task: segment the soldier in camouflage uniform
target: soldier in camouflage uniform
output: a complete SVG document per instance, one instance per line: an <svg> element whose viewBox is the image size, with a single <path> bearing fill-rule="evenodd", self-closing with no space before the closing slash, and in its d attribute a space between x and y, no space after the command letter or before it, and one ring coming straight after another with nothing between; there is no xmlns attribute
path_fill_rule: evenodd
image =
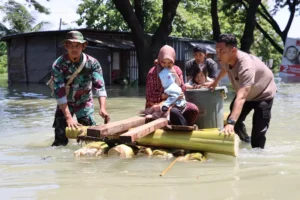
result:
<svg viewBox="0 0 300 200"><path fill-rule="evenodd" d="M68 32L64 41L64 46L67 51L67 53L59 57L54 63L52 67L52 72L54 87L54 97L56 98L58 106L57 107L53 126L55 129L55 139L52 145L53 146L67 145L68 139L65 132L65 128L68 127L77 129L79 126L84 125L88 126L96 124L93 115L94 109L92 87L100 105L100 109L99 113L106 123L108 123L110 119L106 109L106 101L107 93L106 95L105 85L100 64L96 59L88 55L82 53L87 45L87 43L80 32L75 31ZM83 68L70 85L69 94L66 93L66 84L68 80L74 72L79 67L83 60L84 54L87 58ZM77 119L77 123L73 118L73 114L75 114Z"/></svg>

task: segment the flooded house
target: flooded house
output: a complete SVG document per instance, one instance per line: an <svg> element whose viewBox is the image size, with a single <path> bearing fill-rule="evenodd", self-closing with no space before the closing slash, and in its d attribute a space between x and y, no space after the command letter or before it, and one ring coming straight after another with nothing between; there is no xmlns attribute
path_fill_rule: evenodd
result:
<svg viewBox="0 0 300 200"><path fill-rule="evenodd" d="M65 52L63 45L63 41L68 30L58 30L56 31L49 31L33 32L6 36L0 39L7 43L8 69L8 81L20 83L46 83L50 76L51 67L55 59ZM130 32L102 31L87 29L78 29L89 43L84 52L94 57L101 63L106 84L114 84L115 80L121 77L127 77L131 81L138 80L138 67L137 56ZM198 45L205 46L210 57L215 57L215 42L211 41L199 40L176 37L169 37L167 44L173 47L176 51L176 64L184 71L184 63L193 57L193 46Z"/></svg>

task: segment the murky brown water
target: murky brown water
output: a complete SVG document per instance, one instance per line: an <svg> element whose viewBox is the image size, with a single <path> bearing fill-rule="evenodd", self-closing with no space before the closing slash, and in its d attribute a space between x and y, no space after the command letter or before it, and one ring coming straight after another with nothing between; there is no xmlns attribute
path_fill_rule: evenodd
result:
<svg viewBox="0 0 300 200"><path fill-rule="evenodd" d="M300 156L300 118L299 114L300 104L300 84L290 84L278 83L279 91L274 102L273 112L270 130L267 134L266 150L252 150L248 144L241 144L239 157L235 158L221 155L209 154L207 162L203 163L198 162L178 163L163 177L158 176L171 162L157 159L150 159L142 157L124 160L113 158L83 158L77 159L73 156L73 152L81 147L72 140L67 147L50 147L54 135L51 127L56 102L48 96L49 92L48 88L42 85L13 85L8 87L4 80L0 78L0 181L0 199L157 199L225 199L229 200L242 199L297 199L299 194L300 172L299 168ZM145 88L108 88L108 103L107 108L113 121L133 116L144 106L144 98ZM102 119L96 114L97 123L102 123ZM251 126L251 117L247 121L247 127ZM229 102L224 103L228 111ZM97 105L96 112L100 109Z"/></svg>

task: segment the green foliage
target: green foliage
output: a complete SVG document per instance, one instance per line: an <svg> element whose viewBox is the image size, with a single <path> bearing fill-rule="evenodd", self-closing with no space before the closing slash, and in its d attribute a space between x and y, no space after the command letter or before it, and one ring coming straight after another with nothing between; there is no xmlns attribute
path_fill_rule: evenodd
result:
<svg viewBox="0 0 300 200"><path fill-rule="evenodd" d="M292 6L293 8L293 4L295 6L295 10L296 12L298 11L299 13L300 7L300 1L298 0L292 0L294 1L288 0L275 0L275 5L271 12L274 15L280 10L285 7L288 6L288 7Z"/></svg>
<svg viewBox="0 0 300 200"><path fill-rule="evenodd" d="M159 26L162 16L163 10L162 12L163 1L161 0L145 0L144 3L144 10L145 32L150 33L154 33Z"/></svg>
<svg viewBox="0 0 300 200"><path fill-rule="evenodd" d="M0 74L7 73L7 55L3 55L1 56L0 57Z"/></svg>
<svg viewBox="0 0 300 200"><path fill-rule="evenodd" d="M227 21L229 18L229 23L231 27L234 27L235 30L229 30L228 33L234 33L240 40L243 34L244 26L246 17L245 6L246 4L239 0L227 0L222 2L224 3L221 5L222 14L223 12L227 17ZM279 68L281 61L282 56L272 45L263 35L257 28L254 32L254 42L251 48L251 53L252 53L259 57L262 57L263 61L268 61L269 59L273 59L273 69L275 72ZM280 37L274 30L270 24L259 15L257 13L257 21L264 30L266 30L270 37L278 44L283 47L282 41ZM267 2L263 1L264 7L268 8ZM224 25L219 25L224 28ZM235 24L233 26L230 24Z"/></svg>
<svg viewBox="0 0 300 200"><path fill-rule="evenodd" d="M6 50L6 46L5 42L0 42L0 74L6 73L7 71L7 59Z"/></svg>
<svg viewBox="0 0 300 200"><path fill-rule="evenodd" d="M0 37L11 34L14 34L15 33L14 30L11 30L5 26L5 25L0 22ZM1 6L0 9L1 11Z"/></svg>
<svg viewBox="0 0 300 200"><path fill-rule="evenodd" d="M255 31L255 40L252 46L252 52L258 56L262 57L264 62L268 61L269 59L273 59L273 71L277 71L279 69L282 58L282 54L279 53L270 43L263 35L260 31L256 30ZM277 34L271 27L270 29L270 24L261 18L260 19L259 17L258 22L268 33L275 41L283 47L283 44L281 39Z"/></svg>
<svg viewBox="0 0 300 200"><path fill-rule="evenodd" d="M41 22L34 26L32 25L36 23L36 19L27 11L26 7L19 3L13 0L9 0L2 6L0 6L0 11L4 12L5 14L2 21L4 22L8 22L9 24L9 28L7 27L2 23L0 23L0 32L2 36L5 35L11 34L28 32L42 30L44 25L49 23L47 22ZM29 2L33 3L36 1L31 1Z"/></svg>
<svg viewBox="0 0 300 200"><path fill-rule="evenodd" d="M26 32L31 28L30 24L34 23L34 19L23 5L12 0L9 0L1 9L6 15L4 16L3 21L4 22L9 22L10 26L11 24L11 29L16 32Z"/></svg>
<svg viewBox="0 0 300 200"><path fill-rule="evenodd" d="M7 0L4 4L0 6L0 10L5 14L1 22L8 22L9 28L2 23L0 23L0 37L11 34L14 34L34 31L38 31L42 30L45 25L50 23L46 22L41 22L35 25L35 18L29 13L24 5L13 0ZM7 64L6 45L4 42L0 42L0 74L7 73ZM29 4L29 6L34 6L35 9L41 13L50 14L49 10L36 1L34 0L26 0Z"/></svg>
<svg viewBox="0 0 300 200"><path fill-rule="evenodd" d="M114 3L110 0L85 0L78 6L77 12L80 16L80 19L76 21L79 26L85 24L87 28L91 28L100 30L121 31L130 31L128 26L119 12L115 7ZM143 31L150 33L154 33L158 27L162 16L162 0L146 0L143 2L145 25L145 30Z"/></svg>
<svg viewBox="0 0 300 200"><path fill-rule="evenodd" d="M6 46L5 42L0 42L0 56L7 54L6 53Z"/></svg>
<svg viewBox="0 0 300 200"><path fill-rule="evenodd" d="M185 37L199 39L212 39L212 21L210 13L211 5L211 0L181 0L177 9L177 13L172 24L172 36ZM77 11L81 18L77 21L78 25L86 24L88 28L93 28L101 30L131 31L130 30L120 14L116 9L112 0L83 0ZM246 16L246 11L244 5L237 2L242 2L239 0L220 0L218 3L218 11L220 28L222 33L232 33L236 35L238 39L242 38ZM150 33L154 33L158 27L162 17L162 0L144 0L143 4L144 20L145 24L144 31ZM258 56L262 56L264 60L274 59L274 63L273 66L278 66L281 61L281 56L263 35L257 30L255 32L255 42L252 47L251 51ZM257 15L260 24L278 43L282 45L280 38L273 30L270 24Z"/></svg>
<svg viewBox="0 0 300 200"><path fill-rule="evenodd" d="M33 6L35 9L36 10L40 13L43 13L49 15L47 14L51 14L50 13L49 9L45 7L35 0L27 0L25 1L29 3L29 7ZM50 0L46 0L48 1Z"/></svg>
<svg viewBox="0 0 300 200"><path fill-rule="evenodd" d="M173 22L173 30L171 34L175 36L184 37L204 39L211 39L212 34L211 31L211 25L210 6L210 1L206 0L190 1L186 0L181 2L178 7L176 15Z"/></svg>
<svg viewBox="0 0 300 200"><path fill-rule="evenodd" d="M89 28L101 30L122 31L129 31L129 29L126 23L121 15L117 10L114 5L114 3L110 0L83 0L83 1L79 6L77 10L77 12L80 16L80 20L77 20L77 23L80 27L80 25L84 24Z"/></svg>
<svg viewBox="0 0 300 200"><path fill-rule="evenodd" d="M173 30L172 35L176 36L193 38L204 39L212 39L212 19L210 14L211 6L211 0L185 0L180 3L177 10L177 14L174 20L173 25ZM242 35L243 31L244 24L245 14L243 10L238 10L230 15L233 17L228 17L227 13L221 10L221 8L223 5L222 1L218 1L219 11L218 13L219 17L219 21L221 32L226 33L234 33L238 37Z"/></svg>

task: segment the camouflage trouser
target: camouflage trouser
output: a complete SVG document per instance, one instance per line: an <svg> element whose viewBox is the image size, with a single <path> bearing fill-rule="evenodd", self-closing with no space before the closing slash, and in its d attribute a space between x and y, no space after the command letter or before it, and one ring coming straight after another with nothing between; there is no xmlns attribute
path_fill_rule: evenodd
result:
<svg viewBox="0 0 300 200"><path fill-rule="evenodd" d="M64 146L68 144L68 137L67 139L65 130L67 126L66 119L61 109L57 106L55 117L53 125L53 128L55 128L55 139L52 145L53 146L58 146L62 145ZM77 118L78 123L79 123L86 126L96 125L96 123L93 117L93 108L83 108L85 109L80 109L75 112L75 114ZM70 111L73 117L74 113L74 108L71 106L69 106Z"/></svg>

